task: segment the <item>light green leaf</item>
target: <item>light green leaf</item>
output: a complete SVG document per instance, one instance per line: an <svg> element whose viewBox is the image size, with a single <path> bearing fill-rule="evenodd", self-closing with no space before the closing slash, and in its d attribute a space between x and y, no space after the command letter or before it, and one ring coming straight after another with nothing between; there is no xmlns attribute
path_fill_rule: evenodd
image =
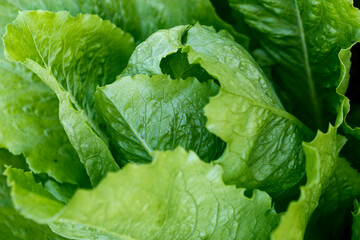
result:
<svg viewBox="0 0 360 240"><path fill-rule="evenodd" d="M337 165L339 152L346 140L345 138L337 134L337 128L335 128L330 125L327 133L323 133L319 131L315 139L309 143L303 143L303 147L306 155L306 167L307 181L306 185L301 187L301 194L298 200L290 203L287 211L283 214L279 225L272 234L272 239L303 239L307 225L311 216L318 205L321 195L334 173L335 166Z"/></svg>
<svg viewBox="0 0 360 240"><path fill-rule="evenodd" d="M180 26L167 30L161 30L154 34L136 48L129 61L128 66L120 76L140 74L154 75L163 73L167 73L174 77L191 76L191 66L200 70L205 79L211 77L220 83L220 94L210 98L210 103L205 106L205 115L208 119L207 128L227 143L225 152L217 163L224 167L224 179L226 183L252 189L259 188L275 195L279 194L298 183L304 175L304 157L301 144L304 137L309 140L313 134L303 124L290 114L285 111L265 75L247 51L234 41L224 32L217 33L214 29L197 24L192 27ZM181 72L179 65L184 66L187 71ZM187 64L182 63L188 58Z"/></svg>
<svg viewBox="0 0 360 240"><path fill-rule="evenodd" d="M70 143L63 128L60 123L58 116L58 101L56 97L46 85L34 74L25 69L20 65L0 60L0 145L9 149L12 153L17 155L23 153L32 171L36 173L46 173L55 179L60 182L68 182L84 186L88 185L88 178L86 172L77 155Z"/></svg>
<svg viewBox="0 0 360 240"><path fill-rule="evenodd" d="M193 64L198 63L212 76L220 82L221 86L220 94L210 99L210 103L205 108L205 114L208 119L207 128L227 143L227 148L218 163L224 168L224 179L226 183L244 186L251 189L260 188L274 194L280 194L300 181L303 176L304 166L304 158L301 143L304 137L309 138L312 134L303 124L290 114L285 111L264 74L255 62L245 50L228 38L219 34L212 30L197 25L188 31L187 45L183 51L188 51L189 62Z"/></svg>
<svg viewBox="0 0 360 240"><path fill-rule="evenodd" d="M193 152L187 153L180 148L173 152L157 152L154 157L154 163L146 165L139 165L127 164L123 170L116 173L111 173L92 191L78 191L69 204L56 215L56 222L50 225L55 232L60 232L66 236L81 239L198 239L261 239L266 238L273 227L277 224L278 216L271 207L271 199L266 193L256 190L251 199L244 196L245 189L236 189L232 186L225 186L221 179L221 168L217 166L214 167L199 160Z"/></svg>
<svg viewBox="0 0 360 240"><path fill-rule="evenodd" d="M55 179L60 182L68 182L84 186L88 185L88 178L85 171L67 137L58 119L58 101L55 94L39 80L37 76L27 70L20 64L5 61L3 42L0 47L0 146L5 147L15 154L23 153L31 169L36 173L46 173ZM0 2L0 10L2 13L0 17L0 33L2 36L5 32L5 26L13 21L21 10L36 10L40 9L54 11L67 10L74 14L79 12L75 1L71 0L61 0L57 1L49 0L5 0ZM66 173L74 172L70 175Z"/></svg>
<svg viewBox="0 0 360 240"><path fill-rule="evenodd" d="M20 62L39 76L56 94L59 100L59 112L60 120L72 144L79 154L80 159L83 163L93 185L97 184L100 179L109 171L114 171L118 168L106 144L106 138L94 120L93 101L93 96L96 86L102 86L114 80L117 73L124 66L134 46L131 36L125 33L107 21L103 21L99 17L91 15L79 15L75 19L65 12L54 13L39 11L32 12L21 12L13 24L7 27L7 32L4 37L7 59ZM22 48L17 48L20 41Z"/></svg>
<svg viewBox="0 0 360 240"><path fill-rule="evenodd" d="M187 153L182 148L178 148L173 152L155 152L153 163L144 165L127 164L122 171L111 173L93 190L79 190L65 207L61 209L63 205L57 201L44 190L41 185L36 184L31 174L12 168L7 169L8 181L12 187L12 195L15 206L26 216L41 223L48 223L54 231L64 236L80 239L194 239L202 238L211 239L259 239L266 238L277 224L279 217L271 207L271 198L264 192L255 190L251 199L244 195L245 189L237 189L233 186L225 186L221 178L222 172L220 166L215 166L202 162L193 152Z"/></svg>
<svg viewBox="0 0 360 240"><path fill-rule="evenodd" d="M246 22L254 31L263 48L277 61L274 77L274 81L281 95L285 96L284 103L289 110L314 129L319 128L324 131L329 121L334 123L337 116L336 108L339 104L335 90L340 81L340 64L338 55L341 49L347 49L356 41L360 40L360 11L352 6L352 0L330 0L326 1L308 0L282 0L276 1L260 0L256 1L250 0L229 0L231 6L243 16Z"/></svg>
<svg viewBox="0 0 360 240"><path fill-rule="evenodd" d="M13 207L10 194L10 188L8 188L6 181L6 176L2 175L5 170L5 165L11 165L15 167L24 168L26 169L27 167L25 160L22 156L15 156L11 154L5 149L0 149L0 235L2 239L11 240L31 240L35 237L41 237L41 239L64 239L57 236L50 230L48 226L38 224L21 216Z"/></svg>
<svg viewBox="0 0 360 240"><path fill-rule="evenodd" d="M106 126L113 145L119 152L125 156L123 165L127 162L150 162L153 150L172 150L179 146L195 151L202 160L208 161L216 159L223 152L223 145L219 139L205 128L206 119L203 113L203 108L208 102L208 97L217 94L219 87L212 81L201 83L196 78L189 78L185 80L172 80L169 76L161 75L150 77L146 75L137 75L133 77L124 77L111 84L98 89L95 96L95 107L99 115Z"/></svg>
<svg viewBox="0 0 360 240"><path fill-rule="evenodd" d="M71 14L75 15L80 12L80 11L76 2L79 0L59 0L55 1L51 0L34 0L30 1L26 0L4 0L0 2L0 9L1 13L0 20L0 31L1 37L5 33L5 29L6 25L10 24L17 16L19 11L30 10L46 10L55 12L57 11L66 10L70 12ZM1 42L0 47L0 58L4 60L4 52L3 45Z"/></svg>
<svg viewBox="0 0 360 240"><path fill-rule="evenodd" d="M7 182L9 187L11 187L11 196L14 206L21 214L27 218L31 219L41 224L45 224L63 207L63 203L60 202L48 192L44 189L41 183L36 183L32 173L30 172L24 172L23 170L14 168L8 167L4 174L7 176Z"/></svg>
<svg viewBox="0 0 360 240"><path fill-rule="evenodd" d="M225 29L233 35L237 41L245 46L248 46L248 38L236 32L233 27L220 19L217 15L210 1L211 0L154 0L150 1L144 0L111 0L107 1L97 0L92 0L88 1L78 0L80 9L85 12L94 13L105 19L111 19L115 24L133 35L137 42L143 41L153 33L160 29L168 29L180 25L200 23L206 25L214 26L218 30Z"/></svg>
<svg viewBox="0 0 360 240"><path fill-rule="evenodd" d="M66 239L53 233L47 225L41 225L31 220L26 219L13 208L11 201L10 193L7 190L5 196L0 191L0 235L2 239L11 240L29 240L36 239L48 240ZM42 195L48 197L49 199L53 199L51 195L50 195L42 189L41 185L35 183L31 173L25 173L21 170L11 168L7 168L8 179L12 184L16 181L21 187L13 185L12 194L13 199L18 199L19 193L24 200L15 202L15 207L21 211L25 209L24 215L28 214L29 208L35 211L48 209L41 206L31 205L34 204L40 204L41 199L36 195ZM24 167L24 159L10 154L4 150L0 149L0 163L10 164L15 167ZM6 187L6 177L2 175L4 169L2 164L0 168L1 173L0 178L0 187ZM9 204L4 204L4 196L9 202ZM23 206L22 203L29 204L31 206Z"/></svg>
<svg viewBox="0 0 360 240"><path fill-rule="evenodd" d="M162 59L171 54L176 52L183 46L182 39L188 30L189 26L178 26L173 28L160 30L152 35L145 41L138 45L130 58L127 66L121 74L120 76L133 76L137 74L157 75L161 75L163 73L160 64Z"/></svg>

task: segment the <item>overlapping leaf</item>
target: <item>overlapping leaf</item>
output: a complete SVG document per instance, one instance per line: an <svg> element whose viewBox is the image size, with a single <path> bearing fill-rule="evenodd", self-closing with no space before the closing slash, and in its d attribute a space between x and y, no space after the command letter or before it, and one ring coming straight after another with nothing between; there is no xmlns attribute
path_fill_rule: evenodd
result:
<svg viewBox="0 0 360 240"><path fill-rule="evenodd" d="M124 66L134 46L132 37L110 23L92 15L79 15L75 19L66 12L53 13L38 11L20 13L15 22L7 27L7 32L4 37L7 58L21 63L38 75L56 94L59 100L59 112L60 120L68 136L71 143L76 150L88 174L93 185L99 182L102 177L109 171L117 170L118 168L106 143L106 137L94 120L94 113L93 106L94 102L93 95L97 86L101 86L115 80L115 77Z"/></svg>
<svg viewBox="0 0 360 240"><path fill-rule="evenodd" d="M145 165L139 165L127 164L123 170L116 173L111 173L93 190L82 190L77 192L74 197L66 206L56 213L49 210L56 210L54 200L46 197L28 174L12 168L7 169L8 181L12 186L15 205L25 214L32 218L48 222L54 231L66 236L79 239L197 239L201 238L212 239L240 239L249 238L254 239L265 238L276 225L279 217L271 207L271 199L266 193L256 190L251 198L246 197L244 193L245 189L237 189L233 186L225 186L221 178L222 172L220 166L212 166L201 161L193 152L186 153L183 149L179 148L173 152L156 152L153 163ZM22 201L21 194L28 194L34 201ZM43 202L41 210L38 205L39 201ZM48 218L50 212L55 214L52 218ZM43 220L37 218L43 214ZM33 191L29 193L32 187Z"/></svg>
<svg viewBox="0 0 360 240"><path fill-rule="evenodd" d="M7 186L6 181L6 177L2 175L5 169L5 165L11 165L14 167L20 168L27 169L26 165L25 160L22 156L14 156L4 149L0 149L0 234L1 238L9 240L31 240L35 238L40 238L46 240L59 240L65 238L58 236L52 232L48 226L44 225L40 225L32 221L33 220L26 219L15 210L12 203L10 194L10 190Z"/></svg>
<svg viewBox="0 0 360 240"><path fill-rule="evenodd" d="M247 0L229 0L230 4L245 20L250 27L255 31L257 39L261 42L262 46L276 61L273 79L288 110L293 113L312 128L318 128L325 130L328 122L335 123L339 108L344 104L339 99L335 90L341 81L340 75L341 67L338 55L341 49L347 49L355 42L360 40L360 11L352 6L352 1L344 0L317 1L313 0L300 1L287 0L273 1L261 0L257 1Z"/></svg>
<svg viewBox="0 0 360 240"><path fill-rule="evenodd" d="M144 75L135 75L135 77L124 77L109 85L98 89L95 98L95 106L98 113L105 125L109 136L119 154L124 155L123 164L127 162L151 162L151 153L155 150L172 150L179 146L195 151L203 160L208 161L217 159L224 149L219 139L205 128L206 120L203 114L203 108L208 102L209 97L217 94L219 87L212 81L201 83L195 78L172 80L168 75L158 75L151 77Z"/></svg>
<svg viewBox="0 0 360 240"><path fill-rule="evenodd" d="M272 234L272 239L303 239L307 225L314 211L318 205L321 195L334 173L338 160L338 154L340 150L345 143L346 139L343 137L337 134L337 129L330 125L329 129L327 133L318 132L317 136L312 142L303 144L306 157L306 170L307 182L305 186L301 187L301 193L300 197L297 201L290 203L287 211L283 214L279 225Z"/></svg>

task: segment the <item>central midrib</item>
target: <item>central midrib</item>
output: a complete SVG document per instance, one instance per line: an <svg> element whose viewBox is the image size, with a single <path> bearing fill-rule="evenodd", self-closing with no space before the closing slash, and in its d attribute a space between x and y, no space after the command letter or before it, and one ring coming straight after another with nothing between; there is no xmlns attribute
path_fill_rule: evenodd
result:
<svg viewBox="0 0 360 240"><path fill-rule="evenodd" d="M319 103L317 99L317 95L314 82L312 76L312 71L310 65L308 54L308 50L306 40L303 24L299 9L297 0L293 0L295 8L296 15L299 28L302 52L304 59L304 66L306 71L306 75L307 85L309 89L310 95L310 99L312 103L315 120L317 127L320 127L321 123L321 115Z"/></svg>
<svg viewBox="0 0 360 240"><path fill-rule="evenodd" d="M68 93L69 98L71 102L75 107L75 109L79 111L82 110L86 121L103 142L107 145L109 145L109 140L107 136L98 126L92 118L88 116L87 112L80 106L76 100L76 98L72 95L70 90L69 89L65 89L59 82L56 83L60 86L60 91L63 91ZM39 55L42 61L44 66L47 70L51 71L51 68L48 67L47 63L46 63L42 54L38 47L37 41L35 39L33 35L33 33L26 20L25 19L25 23L30 33L37 52ZM54 75L55 80L56 79L57 82L57 80ZM55 93L56 95L56 90Z"/></svg>
<svg viewBox="0 0 360 240"><path fill-rule="evenodd" d="M103 90L101 90L103 94L106 98L108 98L112 105L117 111L124 120L126 123L126 124L130 130L139 141L142 146L146 151L149 155L151 155L153 151L149 145L147 143L140 135L137 131L132 125L125 117L121 110L115 105L113 100L109 97L108 96Z"/></svg>

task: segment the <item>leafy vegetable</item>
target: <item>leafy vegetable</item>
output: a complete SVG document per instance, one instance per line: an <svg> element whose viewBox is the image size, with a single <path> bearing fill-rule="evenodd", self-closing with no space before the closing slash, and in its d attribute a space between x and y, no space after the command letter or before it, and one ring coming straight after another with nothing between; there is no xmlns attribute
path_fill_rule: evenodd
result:
<svg viewBox="0 0 360 240"><path fill-rule="evenodd" d="M270 2L269 1L229 0L231 6L243 16L246 22L254 31L256 38L260 41L261 45L275 60L274 79L283 99L288 108L292 112L312 128L326 129L327 122L334 122L338 106L342 104L337 99L335 89L339 84L340 65L338 56L341 49L347 49L356 41L360 40L360 14L358 9L354 8L351 1L336 0L326 1L312 1L286 0Z"/></svg>
<svg viewBox="0 0 360 240"><path fill-rule="evenodd" d="M179 148L172 152L156 152L153 164L140 166L134 165L127 165L122 171L109 175L92 191L78 191L68 205L60 210L61 205L45 192L34 180L29 172L25 173L21 170L8 168L6 172L11 185L14 203L27 217L49 223L54 231L63 235L74 238L117 239L170 239L174 236L187 239L205 238L210 239L218 239L219 237L238 238L250 237L257 238L268 235L277 222L278 216L271 207L270 197L265 193L257 190L249 200L244 194L245 189L236 189L232 186L225 186L221 179L221 168L201 162L193 152L187 153ZM26 195L31 197L33 201L22 201ZM261 226L255 223L261 221Z"/></svg>
<svg viewBox="0 0 360 240"><path fill-rule="evenodd" d="M183 80L173 80L165 75L158 75L151 78L145 75L135 75L135 77L126 77L119 79L114 83L98 89L95 96L99 116L102 116L104 123L108 127L107 132L117 148L119 153L124 155L123 160L134 162L150 162L152 153L154 149L163 150L172 150L177 146L182 146L186 149L194 149L201 158L206 161L215 159L222 151L222 144L218 144L221 140L214 135L209 133L205 127L206 120L202 113L202 109L208 101L208 97L217 93L218 87L211 81L205 83L201 83L195 78Z"/></svg>
<svg viewBox="0 0 360 240"><path fill-rule="evenodd" d="M0 49L0 171L5 174L0 176L0 237L9 239L300 239L357 239L359 230L360 168L358 145L360 141L357 102L348 98L347 90L353 79L350 73L352 48L360 39L360 13L350 0L264 1L232 0L226 1L210 0L125 0L71 0L49 1L4 0L0 4L0 29L3 39Z"/></svg>

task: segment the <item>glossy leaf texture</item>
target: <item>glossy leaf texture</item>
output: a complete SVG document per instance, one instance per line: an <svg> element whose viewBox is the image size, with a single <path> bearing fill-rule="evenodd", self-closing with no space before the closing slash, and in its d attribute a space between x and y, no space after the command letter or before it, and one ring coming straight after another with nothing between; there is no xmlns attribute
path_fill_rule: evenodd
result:
<svg viewBox="0 0 360 240"><path fill-rule="evenodd" d="M118 150L119 155L124 155L122 166L127 162L144 163L152 161L151 155L154 150L172 150L179 146L195 151L201 159L208 161L216 159L221 155L224 146L219 138L209 132L205 127L206 119L203 113L203 108L208 102L209 97L217 94L219 87L212 81L201 83L195 78L173 80L168 75L156 75L152 77L145 75L136 75L132 77L122 77L115 82L98 89L95 96L95 107L106 128L114 147Z"/></svg>
<svg viewBox="0 0 360 240"><path fill-rule="evenodd" d="M37 218L45 211L44 221L48 223L54 231L71 238L86 239L172 239L197 239L201 238L214 239L224 238L229 239L240 239L247 238L256 239L266 237L277 224L279 217L271 206L271 199L266 193L256 190L251 198L246 197L244 193L245 189L237 189L233 186L225 186L221 178L222 172L220 166L213 166L203 162L192 152L188 153L179 147L173 152L155 152L153 163L144 165L127 164L123 170L116 173L111 173L93 190L81 190L77 192L72 200L52 217L48 218L49 208L54 209L54 200L45 197L28 174L12 168L7 169L8 180L11 185L15 204L26 214L33 218ZM34 201L21 201L20 194L30 194ZM36 205L39 201L43 201L43 209L38 208L32 212L30 206ZM33 191L29 193L32 187Z"/></svg>
<svg viewBox="0 0 360 240"><path fill-rule="evenodd" d="M4 36L6 55L9 60L20 62L39 76L42 81L55 92L59 100L59 117L70 141L76 150L90 178L91 184L96 185L108 171L116 171L118 167L107 145L106 136L97 125L94 116L93 104L94 102L93 95L97 86L102 86L115 80L115 76L125 64L134 47L134 43L132 37L116 27L108 21L104 21L95 15L79 15L75 19L66 12L55 13L40 11L31 12L21 12L12 25L8 25L7 32ZM21 43L22 48L16 47Z"/></svg>
<svg viewBox="0 0 360 240"><path fill-rule="evenodd" d="M34 74L28 71L22 65L7 62L3 54L3 45L0 43L0 72L1 76L0 83L1 89L0 122L0 146L8 148L14 154L24 154L32 170L37 173L46 173L60 182L68 182L86 186L87 182L84 169L77 159L77 155L70 143L58 119L57 97ZM3 14L0 17L0 33L4 34L6 25L11 23L16 17L19 11L30 10L46 10L53 11L68 10L73 17L80 13L94 13L117 24L117 26L130 31L139 41L158 29L171 27L177 24L195 23L197 21L215 25L219 28L226 28L242 42L247 43L247 38L238 34L227 24L218 18L209 1L205 0L178 1L171 4L167 0L154 1L149 8L149 3L144 4L144 1L100 1L66 0L53 1L49 0L36 0L32 1L22 0L5 0L0 2L0 9ZM166 16L171 15L171 18L165 18L162 14L158 14L157 6L162 6ZM75 173L69 176L63 173L72 171ZM13 102L19 103L14 106ZM187 5L185 9L182 4ZM168 23L165 19L170 19Z"/></svg>
<svg viewBox="0 0 360 240"><path fill-rule="evenodd" d="M24 154L28 163L30 168L36 173L46 173L55 179L60 182L67 182L84 186L88 185L89 181L84 168L80 162L76 153L69 141L63 128L58 118L58 101L55 94L33 73L18 63L10 63L5 59L3 43L0 43L0 50L0 146L7 148L14 154ZM54 11L67 10L74 14L77 12L75 9L76 4L71 1L52 1L48 0L40 1L34 1L17 0L13 1L0 1L0 8L2 13L0 17L0 33L4 34L6 25L11 23L16 18L19 10L34 9L46 9ZM68 172L74 172L70 176Z"/></svg>
<svg viewBox="0 0 360 240"><path fill-rule="evenodd" d="M305 185L300 188L301 193L300 197L297 201L291 202L286 212L281 217L280 224L272 234L271 239L303 239L304 237L307 225L314 211L318 206L321 195L334 174L335 168L339 160L338 155L346 140L345 138L337 134L337 129L330 125L327 133L318 132L316 137L311 143L303 143L306 159L306 173L307 181Z"/></svg>
<svg viewBox="0 0 360 240"><path fill-rule="evenodd" d="M226 183L246 187L252 189L259 188L273 194L280 194L300 181L304 174L304 157L301 144L304 137L311 138L312 134L303 124L290 114L285 111L266 77L248 52L233 40L227 33L222 31L218 33L213 29L198 24L193 27L180 26L171 29L158 31L137 47L121 76L140 74L146 74L151 75L165 73L172 75L185 75L178 70L179 66L194 67L202 69L204 78L212 78L220 83L220 92L217 96L210 98L210 103L205 106L205 115L208 120L206 128L226 142L227 146L225 152L217 162L224 168L224 179ZM187 58L188 64L179 63L180 58L183 62ZM175 67L168 71L171 64ZM185 71L187 76L192 76L187 73L192 71ZM178 57L168 58L176 54ZM188 57L179 57L183 54Z"/></svg>
<svg viewBox="0 0 360 240"><path fill-rule="evenodd" d="M341 80L340 74L341 66L338 55L341 49L347 49L356 42L360 40L360 11L352 5L352 1L346 0L335 0L325 1L307 0L303 1L283 0L277 1L259 0L255 1L245 0L229 0L230 4L245 20L255 33L256 38L275 61L273 72L273 80L281 98L288 110L298 117L313 129L319 128L324 131L329 121L335 124L339 109L344 102L339 100L336 90Z"/></svg>

